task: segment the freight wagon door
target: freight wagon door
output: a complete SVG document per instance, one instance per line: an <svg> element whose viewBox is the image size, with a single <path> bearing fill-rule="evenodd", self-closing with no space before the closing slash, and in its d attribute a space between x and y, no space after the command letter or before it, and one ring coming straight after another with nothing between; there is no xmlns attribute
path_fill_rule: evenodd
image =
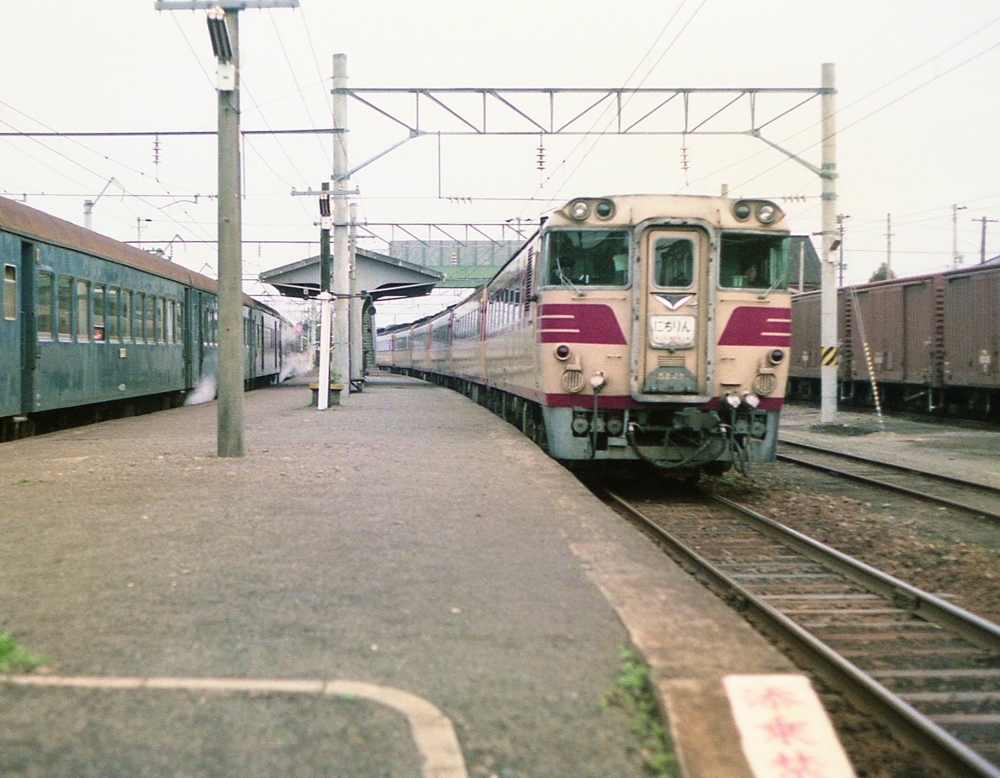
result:
<svg viewBox="0 0 1000 778"><path fill-rule="evenodd" d="M707 268L708 242L704 232L689 230L651 230L644 235L641 246L643 272L638 294L638 312L634 359L638 398L646 400L673 399L680 395L704 395L708 386L705 360L707 324Z"/></svg>

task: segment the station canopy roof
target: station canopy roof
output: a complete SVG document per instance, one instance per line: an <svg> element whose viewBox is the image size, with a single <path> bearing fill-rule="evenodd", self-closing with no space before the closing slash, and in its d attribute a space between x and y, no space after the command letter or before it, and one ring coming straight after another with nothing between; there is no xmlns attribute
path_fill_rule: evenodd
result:
<svg viewBox="0 0 1000 778"><path fill-rule="evenodd" d="M356 292L369 295L373 300L425 296L444 278L444 274L434 269L421 266L389 256L358 248L356 255L356 280L354 284ZM314 256L277 268L262 272L259 277L259 281L276 287L283 296L304 299L316 297L320 291L320 256Z"/></svg>

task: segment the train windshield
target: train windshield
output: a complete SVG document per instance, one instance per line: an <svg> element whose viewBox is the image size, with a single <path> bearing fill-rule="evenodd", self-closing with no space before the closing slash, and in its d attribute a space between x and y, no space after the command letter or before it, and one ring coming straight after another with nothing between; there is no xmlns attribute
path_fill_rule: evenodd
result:
<svg viewBox="0 0 1000 778"><path fill-rule="evenodd" d="M787 274L789 237L782 235L728 232L723 234L721 243L720 282L723 287L762 289L786 289L788 283Z"/></svg>
<svg viewBox="0 0 1000 778"><path fill-rule="evenodd" d="M627 230L554 230L547 234L545 244L546 270L545 277L547 285L575 287L588 286L626 286L629 282L629 234Z"/></svg>

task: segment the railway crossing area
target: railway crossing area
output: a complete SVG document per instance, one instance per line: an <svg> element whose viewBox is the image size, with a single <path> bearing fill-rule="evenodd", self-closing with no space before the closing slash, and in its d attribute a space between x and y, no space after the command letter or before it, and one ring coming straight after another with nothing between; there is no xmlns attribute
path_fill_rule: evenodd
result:
<svg viewBox="0 0 1000 778"><path fill-rule="evenodd" d="M253 392L246 397L247 456L240 460L215 457L215 405L210 403L17 441L0 446L3 534L0 543L0 627L48 662L39 671L0 682L0 774L76 775L597 776L645 775L630 712L607 701L622 672L620 648L633 645L649 665L669 717L684 775L752 776L738 728L758 726L747 700L797 676L793 667L749 626L512 427L457 393L410 379L377 376L350 403L323 413L310 408L308 382ZM817 703L812 724L827 726Z"/></svg>

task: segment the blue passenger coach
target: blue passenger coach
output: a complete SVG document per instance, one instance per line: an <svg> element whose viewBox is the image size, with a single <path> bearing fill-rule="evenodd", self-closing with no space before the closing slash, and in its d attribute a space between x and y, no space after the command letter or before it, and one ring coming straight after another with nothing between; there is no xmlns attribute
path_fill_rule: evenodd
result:
<svg viewBox="0 0 1000 778"><path fill-rule="evenodd" d="M0 262L3 274L3 314L0 320L0 440L107 416L168 407L181 403L186 393L204 381L213 385L217 366L218 323L216 282L154 255L5 198L0 198ZM277 382L282 366L282 333L288 322L272 309L245 296L244 314L247 385Z"/></svg>

